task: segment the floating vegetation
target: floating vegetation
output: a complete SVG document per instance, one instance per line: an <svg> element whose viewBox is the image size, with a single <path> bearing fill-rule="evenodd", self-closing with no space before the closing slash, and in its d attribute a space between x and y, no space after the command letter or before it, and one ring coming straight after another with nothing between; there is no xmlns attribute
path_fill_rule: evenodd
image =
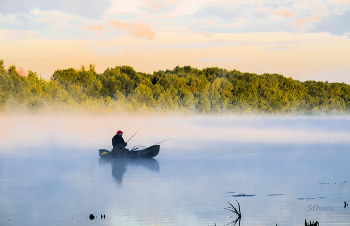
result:
<svg viewBox="0 0 350 226"><path fill-rule="evenodd" d="M270 195L266 195L269 196L281 196L286 194L268 194Z"/></svg>
<svg viewBox="0 0 350 226"><path fill-rule="evenodd" d="M97 220L97 216L95 216L92 214L90 214L89 217L90 220L94 220L96 218ZM105 219L105 214L102 215L101 213L101 219ZM73 218L72 217L72 219L73 219Z"/></svg>
<svg viewBox="0 0 350 226"><path fill-rule="evenodd" d="M337 184L337 183L324 183L324 182L322 182L318 184ZM345 182L346 183L346 182ZM339 184L339 183L338 183Z"/></svg>
<svg viewBox="0 0 350 226"><path fill-rule="evenodd" d="M225 225L231 224L234 225L238 224L237 223L237 221L239 226L240 226L241 217L242 217L241 213L240 206L239 202L236 199L236 201L238 204L238 210L230 203L228 202L230 206L227 208L223 208L230 211L236 214L236 219L233 221Z"/></svg>
<svg viewBox="0 0 350 226"><path fill-rule="evenodd" d="M239 195L232 195L232 197L248 197L257 196L255 194L251 195L241 194L237 194Z"/></svg>
<svg viewBox="0 0 350 226"><path fill-rule="evenodd" d="M319 184L337 184L337 183L325 183L325 182L321 182ZM347 183L347 181L343 181L343 182L341 182L340 184L346 184ZM338 184L339 184L339 183Z"/></svg>
<svg viewBox="0 0 350 226"><path fill-rule="evenodd" d="M305 226L319 226L319 222L318 221L314 222L315 221L311 222L311 219L309 224L306 220L305 218Z"/></svg>
<svg viewBox="0 0 350 226"><path fill-rule="evenodd" d="M316 199L314 198L297 198L296 199L301 200L305 200Z"/></svg>

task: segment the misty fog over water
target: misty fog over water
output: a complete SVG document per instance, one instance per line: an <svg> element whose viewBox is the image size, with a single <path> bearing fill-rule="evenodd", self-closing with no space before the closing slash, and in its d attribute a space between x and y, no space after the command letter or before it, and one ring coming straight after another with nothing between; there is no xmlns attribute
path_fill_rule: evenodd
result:
<svg viewBox="0 0 350 226"><path fill-rule="evenodd" d="M80 115L67 116L31 115L2 115L0 119L1 126L0 137L0 147L66 147L71 148L75 147L84 148L106 148L111 147L110 140L118 129L123 129L125 138L130 138L138 129L143 128L132 140L129 146L139 144L150 145L170 137L174 138L165 144L169 146L178 145L180 140L188 142L192 140L230 142L238 142L289 143L350 143L349 135L350 131L350 117L342 116L316 117L302 116L286 117L258 116L254 117L232 116L167 116L102 116ZM201 145L195 142L190 142L190 145Z"/></svg>
<svg viewBox="0 0 350 226"><path fill-rule="evenodd" d="M342 116L313 117L213 116L100 116L82 115L60 116L38 115L1 115L0 120L0 225L215 225L224 225L234 220L234 214L224 209L231 203L237 206L236 200L240 203L242 212L241 225L304 225L304 219L319 221L321 225L343 225L350 221L350 207L344 207L344 201L350 202L350 117ZM112 149L111 139L118 129L124 130L124 139L128 140L139 128L142 128L128 143L128 148L138 145L149 146L166 139L172 138L161 144L160 154L151 160L126 160L104 161L98 156L98 148ZM88 217L92 213L99 217L92 222ZM107 219L100 219L100 214L105 214Z"/></svg>

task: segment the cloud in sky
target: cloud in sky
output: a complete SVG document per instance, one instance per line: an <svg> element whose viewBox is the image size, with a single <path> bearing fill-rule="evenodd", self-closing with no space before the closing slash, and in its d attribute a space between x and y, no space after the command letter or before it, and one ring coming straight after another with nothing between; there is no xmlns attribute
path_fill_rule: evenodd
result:
<svg viewBox="0 0 350 226"><path fill-rule="evenodd" d="M105 28L101 25L95 26L91 26L87 24L86 23L85 28L86 30L91 31L96 31L94 30L103 31L104 29Z"/></svg>
<svg viewBox="0 0 350 226"><path fill-rule="evenodd" d="M205 32L204 30L203 35L207 37L212 37L213 35L213 34L209 32Z"/></svg>
<svg viewBox="0 0 350 226"><path fill-rule="evenodd" d="M137 38L146 38L150 40L153 40L156 34L149 26L143 23L138 23L120 22L116 20L111 20L109 21L108 21L107 25L114 27L118 29L124 29L128 30L129 35L133 36Z"/></svg>
<svg viewBox="0 0 350 226"><path fill-rule="evenodd" d="M344 47L348 45L350 34L350 0L301 0L295 1L285 0L172 0L38 0L2 0L0 8L0 34L1 56L6 64L17 63L40 74L42 69L46 74L49 70L46 65L51 65L51 74L58 68L56 64L79 68L81 63L101 63L101 67L115 66L115 62L127 64L148 72L165 68L171 68L177 65L191 65L198 67L217 66L254 72L276 72L289 76L311 75L325 69L332 75L331 71L338 67L345 73L348 69L343 58L348 57L341 46L324 41L324 37L334 40L340 40ZM22 55L32 49L29 43L50 43L66 50L62 52L54 46L46 45L44 52L52 50L52 53L35 58L34 54ZM340 53L327 61L317 58L323 54L330 55L332 51ZM61 40L73 41L80 44L67 44L70 48L64 48ZM18 54L6 46L11 46L16 49L21 46ZM36 64L34 59L41 59L47 63ZM35 44L37 53L43 47ZM145 57L155 63L144 62ZM311 58L301 60L305 55ZM299 37L308 37L304 41ZM271 58L266 63L267 55ZM322 62L321 67L317 61ZM266 38L267 33L270 37Z"/></svg>
<svg viewBox="0 0 350 226"><path fill-rule="evenodd" d="M139 10L154 14L165 14L170 12L174 10L180 1L176 0L147 0L138 8Z"/></svg>
<svg viewBox="0 0 350 226"><path fill-rule="evenodd" d="M198 58L195 60L200 61L212 61L212 59L210 58Z"/></svg>
<svg viewBox="0 0 350 226"><path fill-rule="evenodd" d="M309 31L312 32L328 32L335 35L339 35L350 34L350 10L349 10L339 15L334 14L327 16L324 17L319 23L315 24L314 28Z"/></svg>
<svg viewBox="0 0 350 226"><path fill-rule="evenodd" d="M320 29L318 24L325 17L336 17L347 12L350 8L349 0L326 0L298 1L282 0L277 2L272 0L258 1L222 0L195 0L191 1L179 0L131 0L127 1L119 0L77 0L73 1L65 0L35 0L31 1L19 0L3 0L0 12L4 17L0 26L9 29L34 29L40 33L47 33L48 25L52 28L56 26L62 28L63 24L76 27L81 26L82 30L75 30L76 37L81 37L85 35L86 28L85 24L105 24L110 20L122 23L145 24L154 29L150 29L155 32L181 28L182 32L199 31L213 33L229 33L236 32L240 33L255 32L313 32L319 29L338 35L334 30L345 29L343 23L332 25L323 23ZM71 29L62 29L56 34L72 36ZM131 34L140 37L135 30L146 29L146 27L140 28L133 27ZM151 38L150 32L146 37ZM54 23L46 23L52 21L58 21ZM53 33L51 37L55 38Z"/></svg>
<svg viewBox="0 0 350 226"><path fill-rule="evenodd" d="M282 11L277 10L276 13L277 14L282 14L285 18L289 18L293 16L293 12L286 10L280 10Z"/></svg>
<svg viewBox="0 0 350 226"><path fill-rule="evenodd" d="M29 0L31 1L23 0L2 0L1 3L0 12L5 15L12 14L24 14L28 13L34 9L38 9L42 11L57 11L74 15L81 16L93 19L97 19L102 17L105 12L107 8L111 6L111 2L108 0L46 0Z"/></svg>
<svg viewBox="0 0 350 226"><path fill-rule="evenodd" d="M294 21L294 27L298 29L300 31L307 31L308 29L308 25L310 26L307 22L311 21L308 18L304 17L300 18L298 18L298 19Z"/></svg>
<svg viewBox="0 0 350 226"><path fill-rule="evenodd" d="M34 31L17 31L16 30L12 31L12 32L8 34L7 38L9 38L6 40L25 40L34 38L38 38L39 36L40 35L36 32Z"/></svg>
<svg viewBox="0 0 350 226"><path fill-rule="evenodd" d="M44 12L38 9L35 8L29 12L34 16L36 16L34 17L40 21L44 21L61 20L74 20L78 18L79 17L71 14L64 13L57 11L48 11Z"/></svg>
<svg viewBox="0 0 350 226"><path fill-rule="evenodd" d="M244 15L247 11L248 5L238 5L235 7L231 7L229 8L224 5L212 5L205 7L198 10L193 16L196 18L214 19L217 19L225 21L232 21L237 18L241 17L245 16Z"/></svg>
<svg viewBox="0 0 350 226"><path fill-rule="evenodd" d="M264 50L271 51L282 51L287 50L291 48L290 46L279 46L275 47L269 47Z"/></svg>
<svg viewBox="0 0 350 226"><path fill-rule="evenodd" d="M346 5L350 4L350 0L334 0L335 3L339 5Z"/></svg>
<svg viewBox="0 0 350 226"><path fill-rule="evenodd" d="M59 39L53 40L34 38L23 40L16 40L10 39L3 41L12 31L0 29L0 48L6 67L14 64L37 72L48 79L56 69L72 68L79 68L84 64L87 68L90 63L95 63L97 72L102 72L108 67L114 67L118 65L129 65L140 71L151 73L155 70L163 70L177 66L191 65L198 68L213 67L217 66L230 70L235 69L244 72L248 71L260 74L265 73L275 73L301 80L321 78L315 76L321 74L323 80L345 82L350 83L350 66L348 62L348 57L350 49L350 42L348 37L335 36L325 33L318 34L308 33L279 33L239 34L217 34L210 38L206 37L200 33L189 34L175 33L158 34L152 42L147 39L139 39L123 36L99 41ZM210 49L203 45L193 45L197 48L189 48L194 42L206 42L212 38L212 43ZM294 47L284 51L267 51L269 47L282 47L289 46ZM229 39L232 43L226 42L224 46L219 40ZM213 61L197 61L201 58L209 58ZM226 60L230 57L235 59L232 61ZM221 61L217 59L226 59Z"/></svg>

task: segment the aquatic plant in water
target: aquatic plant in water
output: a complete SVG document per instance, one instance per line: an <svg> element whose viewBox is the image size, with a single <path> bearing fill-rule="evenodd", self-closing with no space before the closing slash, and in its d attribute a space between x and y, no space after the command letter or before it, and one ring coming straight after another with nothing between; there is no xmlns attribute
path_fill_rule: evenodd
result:
<svg viewBox="0 0 350 226"><path fill-rule="evenodd" d="M319 222L318 221L314 222L314 220L312 223L310 219L310 223L307 223L306 218L305 220L305 226L319 226Z"/></svg>
<svg viewBox="0 0 350 226"><path fill-rule="evenodd" d="M238 204L238 210L230 203L228 202L230 206L227 208L223 208L230 211L236 214L236 219L233 221L227 224L227 225L229 224L236 225L238 221L239 226L240 224L242 214L241 216L241 214L240 205L238 201L236 199L236 201Z"/></svg>

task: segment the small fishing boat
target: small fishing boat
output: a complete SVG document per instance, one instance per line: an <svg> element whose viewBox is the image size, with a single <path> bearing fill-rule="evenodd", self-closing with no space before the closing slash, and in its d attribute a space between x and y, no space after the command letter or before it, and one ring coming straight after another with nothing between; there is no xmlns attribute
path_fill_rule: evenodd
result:
<svg viewBox="0 0 350 226"><path fill-rule="evenodd" d="M112 154L112 152L105 149L99 149L99 155L100 157L105 159L114 158L135 158L133 159L142 158L152 158L158 155L158 154L160 150L160 145L154 145L143 149L139 146L135 147L129 151L126 149L125 151L119 152L115 155Z"/></svg>

